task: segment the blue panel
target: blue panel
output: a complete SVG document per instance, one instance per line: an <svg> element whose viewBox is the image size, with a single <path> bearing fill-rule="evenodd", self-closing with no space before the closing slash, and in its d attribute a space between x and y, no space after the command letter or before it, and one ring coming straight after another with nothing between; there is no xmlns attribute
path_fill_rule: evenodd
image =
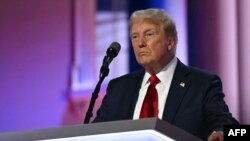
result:
<svg viewBox="0 0 250 141"><path fill-rule="evenodd" d="M150 6L153 8L166 8L164 7L165 3L164 5L165 1L166 0L150 0Z"/></svg>

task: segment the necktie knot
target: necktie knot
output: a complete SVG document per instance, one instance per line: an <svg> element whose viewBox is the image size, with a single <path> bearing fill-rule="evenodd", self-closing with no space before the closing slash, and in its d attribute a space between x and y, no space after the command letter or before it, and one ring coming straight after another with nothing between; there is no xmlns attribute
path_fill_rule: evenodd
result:
<svg viewBox="0 0 250 141"><path fill-rule="evenodd" d="M150 79L149 77L150 85L151 85L155 87L157 83L158 84L160 81L156 75L154 74L155 75L151 75Z"/></svg>

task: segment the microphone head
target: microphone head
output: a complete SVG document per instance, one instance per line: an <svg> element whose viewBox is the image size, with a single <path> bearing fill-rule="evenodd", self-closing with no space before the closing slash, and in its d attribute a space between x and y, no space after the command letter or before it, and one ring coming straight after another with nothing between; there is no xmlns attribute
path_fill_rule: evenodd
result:
<svg viewBox="0 0 250 141"><path fill-rule="evenodd" d="M120 44L117 42L112 42L110 46L107 51L107 52L108 57L110 55L114 57L116 57L118 54L121 48Z"/></svg>

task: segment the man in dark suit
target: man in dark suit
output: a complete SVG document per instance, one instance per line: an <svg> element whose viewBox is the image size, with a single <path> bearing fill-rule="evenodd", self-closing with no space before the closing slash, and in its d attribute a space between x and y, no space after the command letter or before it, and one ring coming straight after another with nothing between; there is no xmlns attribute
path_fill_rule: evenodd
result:
<svg viewBox="0 0 250 141"><path fill-rule="evenodd" d="M115 79L111 80L107 88L107 93L104 98L101 106L97 113L97 115L93 122L99 122L120 120L133 119L138 119L148 117L157 117L170 123L202 139L212 141L223 141L223 126L226 124L238 124L237 120L233 118L224 100L224 95L222 89L222 83L219 77L214 74L197 68L189 67L183 64L175 55L177 40L177 33L174 21L162 10L158 9L147 9L145 10L135 11L130 18L130 35L132 42L134 51L137 61L145 69L129 74L125 75ZM154 91L154 96L148 96L149 91ZM150 102L144 102L148 100L156 100L151 102L152 108L150 108ZM151 80L153 79L158 81L154 84ZM146 111L152 109L151 114Z"/></svg>

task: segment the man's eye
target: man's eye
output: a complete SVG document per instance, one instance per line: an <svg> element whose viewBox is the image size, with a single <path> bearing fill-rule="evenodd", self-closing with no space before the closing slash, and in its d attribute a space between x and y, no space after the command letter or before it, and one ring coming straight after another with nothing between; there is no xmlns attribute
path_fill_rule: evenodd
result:
<svg viewBox="0 0 250 141"><path fill-rule="evenodd" d="M154 35L154 33L146 33L146 37L150 37Z"/></svg>
<svg viewBox="0 0 250 141"><path fill-rule="evenodd" d="M137 37L139 36L133 36L130 38L135 39L139 38Z"/></svg>

